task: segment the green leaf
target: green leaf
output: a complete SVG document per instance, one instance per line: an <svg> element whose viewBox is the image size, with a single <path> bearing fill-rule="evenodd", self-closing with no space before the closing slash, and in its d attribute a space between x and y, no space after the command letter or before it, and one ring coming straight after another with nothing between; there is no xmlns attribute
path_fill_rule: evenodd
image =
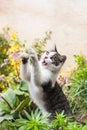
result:
<svg viewBox="0 0 87 130"><path fill-rule="evenodd" d="M27 130L26 127L27 126L21 126L21 127L17 129L19 130Z"/></svg>
<svg viewBox="0 0 87 130"><path fill-rule="evenodd" d="M85 125L82 130L87 130L87 125Z"/></svg>
<svg viewBox="0 0 87 130"><path fill-rule="evenodd" d="M28 112L24 110L24 112L28 120L30 120L32 118L28 113Z"/></svg>
<svg viewBox="0 0 87 130"><path fill-rule="evenodd" d="M4 121L5 120L12 120L13 118L13 116L8 114L5 115L0 117L0 123Z"/></svg>
<svg viewBox="0 0 87 130"><path fill-rule="evenodd" d="M30 95L26 92L22 92L21 90L16 89L15 91L14 89L15 94L18 95L24 95L28 96Z"/></svg>
<svg viewBox="0 0 87 130"><path fill-rule="evenodd" d="M16 101L16 95L12 89L10 87L5 93L4 92L2 96L4 97L4 98L8 103L11 108L14 108L14 105Z"/></svg>
<svg viewBox="0 0 87 130"><path fill-rule="evenodd" d="M0 115L1 115L6 112L7 113L9 113L11 110L9 106L7 106L9 105L5 103L7 102L1 101L0 102Z"/></svg>
<svg viewBox="0 0 87 130"><path fill-rule="evenodd" d="M27 91L28 93L28 84L23 81L21 83L20 90Z"/></svg>
<svg viewBox="0 0 87 130"><path fill-rule="evenodd" d="M18 106L15 110L12 111L12 114L20 111L26 106L27 106L30 100L29 97L26 97Z"/></svg>

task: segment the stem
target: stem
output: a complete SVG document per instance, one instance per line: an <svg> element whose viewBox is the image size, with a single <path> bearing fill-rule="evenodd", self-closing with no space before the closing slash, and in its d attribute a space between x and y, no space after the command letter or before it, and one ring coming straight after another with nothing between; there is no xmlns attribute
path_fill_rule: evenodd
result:
<svg viewBox="0 0 87 130"><path fill-rule="evenodd" d="M17 62L16 65L16 72L19 79L20 79L20 75L17 67Z"/></svg>
<svg viewBox="0 0 87 130"><path fill-rule="evenodd" d="M12 108L8 101L1 95L0 96L6 103L7 103L10 108L11 110Z"/></svg>

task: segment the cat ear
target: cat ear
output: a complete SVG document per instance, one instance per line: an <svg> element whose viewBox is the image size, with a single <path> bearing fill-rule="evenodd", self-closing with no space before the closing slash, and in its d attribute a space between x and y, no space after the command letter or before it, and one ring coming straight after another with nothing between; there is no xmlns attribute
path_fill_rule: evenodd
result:
<svg viewBox="0 0 87 130"><path fill-rule="evenodd" d="M54 49L57 53L57 48L55 43L55 47Z"/></svg>

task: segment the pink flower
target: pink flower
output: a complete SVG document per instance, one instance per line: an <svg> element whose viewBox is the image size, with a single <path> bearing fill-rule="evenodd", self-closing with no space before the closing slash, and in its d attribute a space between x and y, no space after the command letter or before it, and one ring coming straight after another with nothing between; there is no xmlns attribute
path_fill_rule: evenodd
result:
<svg viewBox="0 0 87 130"><path fill-rule="evenodd" d="M18 50L14 52L8 51L7 54L11 55L14 60L19 60L21 58L20 55L20 54L24 52L23 50Z"/></svg>
<svg viewBox="0 0 87 130"><path fill-rule="evenodd" d="M8 64L9 60L10 59L4 59L4 62L0 65L0 69L1 68Z"/></svg>
<svg viewBox="0 0 87 130"><path fill-rule="evenodd" d="M57 81L60 87L62 87L66 84L67 80L67 78L62 76L63 75L58 75Z"/></svg>
<svg viewBox="0 0 87 130"><path fill-rule="evenodd" d="M4 59L4 63L6 63L6 65L9 61L9 59Z"/></svg>

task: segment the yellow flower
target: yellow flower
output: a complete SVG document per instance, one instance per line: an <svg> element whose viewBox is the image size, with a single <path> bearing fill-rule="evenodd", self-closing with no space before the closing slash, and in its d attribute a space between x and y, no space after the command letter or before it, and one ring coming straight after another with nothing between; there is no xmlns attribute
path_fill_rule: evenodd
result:
<svg viewBox="0 0 87 130"><path fill-rule="evenodd" d="M11 34L11 39L12 41L16 39L17 37L17 33L15 32Z"/></svg>
<svg viewBox="0 0 87 130"><path fill-rule="evenodd" d="M65 76L65 72L63 71L62 71L59 73L63 76Z"/></svg>

